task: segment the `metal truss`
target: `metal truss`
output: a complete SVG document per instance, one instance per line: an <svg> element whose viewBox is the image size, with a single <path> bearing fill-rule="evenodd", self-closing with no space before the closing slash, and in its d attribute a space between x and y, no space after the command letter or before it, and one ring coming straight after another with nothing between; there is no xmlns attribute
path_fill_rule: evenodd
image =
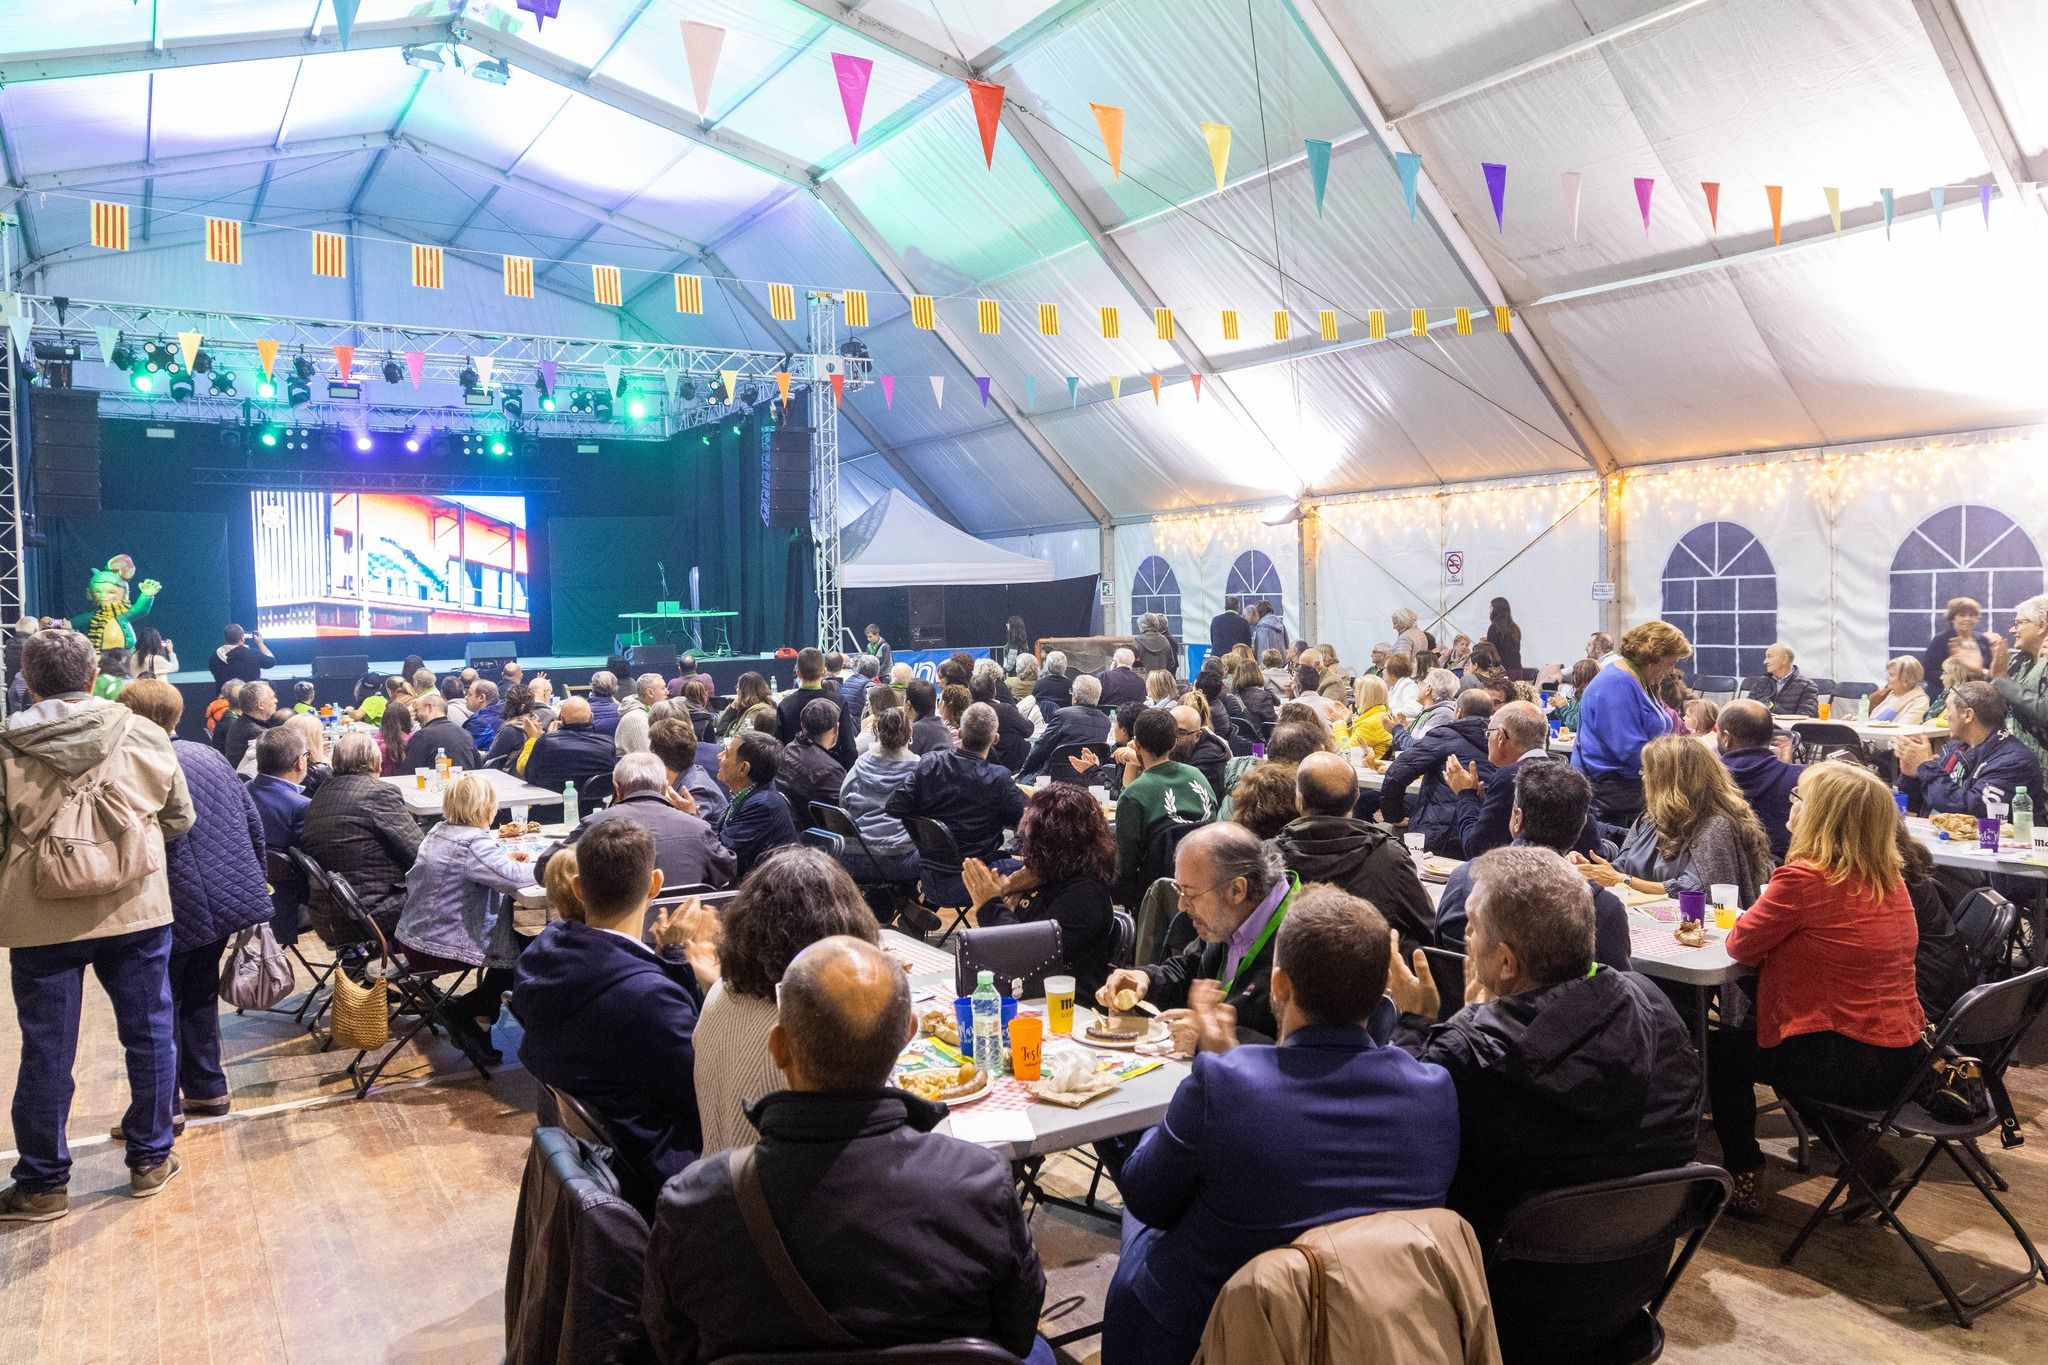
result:
<svg viewBox="0 0 2048 1365"><path fill-rule="evenodd" d="M21 416L18 405L19 379L25 369L18 363L10 330L0 326L0 623L9 628L26 613L26 598L23 514L20 497L21 481ZM6 709L4 695L0 695L0 714Z"/></svg>
<svg viewBox="0 0 2048 1365"><path fill-rule="evenodd" d="M551 494L559 491L558 480L525 476L472 475L366 471L361 469L319 469L255 467L235 468L211 468L192 469L191 478L196 485L246 488L441 493L487 494Z"/></svg>
<svg viewBox="0 0 2048 1365"><path fill-rule="evenodd" d="M840 648L843 619L841 560L839 406L828 382L811 385L810 398L812 436L811 467L811 524L814 543L814 567L819 648L829 651ZM838 356L839 296L829 292L809 293L809 339L813 357L828 357L847 371L861 370L863 380L872 363ZM847 373L844 385L854 387L854 374Z"/></svg>
<svg viewBox="0 0 2048 1365"><path fill-rule="evenodd" d="M200 396L180 401L161 394L139 394L125 390L101 390L98 411L100 418L238 426L401 432L411 430L454 433L511 431L542 437L620 441L658 441L713 419L720 414L680 408L665 410L657 398L650 401L649 418L637 423L604 422L564 407L553 413L539 412L531 395L522 417L510 420L496 404L486 408L439 404L408 406L338 401L317 401L295 406L243 398Z"/></svg>

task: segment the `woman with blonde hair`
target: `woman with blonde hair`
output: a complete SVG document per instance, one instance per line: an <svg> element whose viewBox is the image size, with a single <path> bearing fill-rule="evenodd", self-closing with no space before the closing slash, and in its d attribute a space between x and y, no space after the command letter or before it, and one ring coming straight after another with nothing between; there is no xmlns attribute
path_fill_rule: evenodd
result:
<svg viewBox="0 0 2048 1365"><path fill-rule="evenodd" d="M1339 751L1354 747L1365 750L1375 760L1384 759L1392 743L1391 726L1394 720L1388 704L1389 692L1384 678L1370 674L1361 674L1352 686L1353 716L1338 737Z"/></svg>
<svg viewBox="0 0 2048 1365"><path fill-rule="evenodd" d="M1178 703L1179 695L1179 684L1173 673L1163 669L1154 669L1146 674L1146 706L1153 709L1169 708Z"/></svg>
<svg viewBox="0 0 2048 1365"><path fill-rule="evenodd" d="M1588 879L1606 888L1624 884L1642 894L1675 896L1681 890L1708 891L1715 883L1736 886L1739 908L1753 903L1771 873L1772 861L1767 834L1730 774L1714 753L1690 738L1669 735L1650 741L1641 755L1644 810L1611 863L1595 854L1581 865Z"/></svg>
<svg viewBox="0 0 2048 1365"><path fill-rule="evenodd" d="M1946 658L1942 665L1939 677L1939 690L1931 699L1921 718L1923 724L1939 724L1945 722L1946 706L1956 687L1965 682L1984 679L1985 675L1985 663L1973 644L1967 646Z"/></svg>
<svg viewBox="0 0 2048 1365"><path fill-rule="evenodd" d="M1729 1211L1748 1220L1761 1217L1761 1152L1756 1142L1754 1084L1773 1084L1818 1128L1828 1121L1802 1101L1880 1108L1895 1097L1925 1059L1920 1040L1925 1021L1916 990L1916 922L1897 844L1899 817L1891 792L1878 777L1856 764L1825 762L1807 766L1792 799L1789 854L1760 899L1739 919L1724 943L1730 957L1758 969L1756 1032L1729 1028L1714 1033L1709 1071L1713 1117L1725 1166L1737 1180ZM1899 1165L1861 1129L1837 1134L1861 1174L1880 1192L1898 1174Z"/></svg>
<svg viewBox="0 0 2048 1365"><path fill-rule="evenodd" d="M1667 622L1653 619L1624 634L1615 664L1597 670L1581 692L1572 761L1593 786L1593 813L1606 824L1625 826L1642 812L1644 804L1642 756L1649 742L1674 731L1673 717L1658 701L1658 687L1693 650L1683 633Z"/></svg>
<svg viewBox="0 0 2048 1365"><path fill-rule="evenodd" d="M1886 666L1886 683L1871 694L1869 701L1869 714L1872 721L1896 722L1903 725L1920 723L1927 712L1930 700L1924 686L1925 673L1921 660L1909 655L1903 655L1889 661Z"/></svg>
<svg viewBox="0 0 2048 1365"><path fill-rule="evenodd" d="M493 896L494 892L510 893L536 884L532 855L496 837L490 829L498 809L497 789L479 772L465 772L449 783L442 797L442 821L424 835L408 877L405 903L393 937L414 973L459 973L486 966L477 988L449 1003L448 1014L464 1049L492 1061L498 1056L486 1030L498 1014L501 994L512 987L512 966L517 956L509 906Z"/></svg>

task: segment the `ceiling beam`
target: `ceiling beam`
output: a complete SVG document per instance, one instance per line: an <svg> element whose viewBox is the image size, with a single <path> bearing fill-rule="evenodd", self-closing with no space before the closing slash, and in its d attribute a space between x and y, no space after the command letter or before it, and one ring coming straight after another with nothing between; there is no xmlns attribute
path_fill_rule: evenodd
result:
<svg viewBox="0 0 2048 1365"><path fill-rule="evenodd" d="M796 5L839 27L855 33L935 74L962 81L980 78L980 74L963 59L914 37L870 15L857 5L840 0L790 0Z"/></svg>
<svg viewBox="0 0 2048 1365"><path fill-rule="evenodd" d="M593 75L589 69L494 29L478 27L465 30L464 44L517 69L583 95L653 125L710 148L776 178L803 186L811 183L813 168L750 138L709 124L690 112L657 99L607 76Z"/></svg>
<svg viewBox="0 0 2048 1365"><path fill-rule="evenodd" d="M5 90L0 90L0 170L10 185L19 179L20 162L5 124L4 113ZM25 268L36 261L40 253L29 205L23 204L16 218L19 225ZM11 207L16 195L0 192L0 210Z"/></svg>
<svg viewBox="0 0 2048 1365"><path fill-rule="evenodd" d="M510 174L485 162L424 139L408 136L400 139L400 146L422 158L563 209L620 232L672 250L700 251L700 244L650 223L619 213L573 193Z"/></svg>
<svg viewBox="0 0 2048 1365"><path fill-rule="evenodd" d="M1957 103L1978 142L1992 178L2003 197L2017 201L2023 216L2039 235L2043 221L2043 205L2036 187L2030 186L2027 161L2010 122L2000 104L1963 19L1952 0L1913 0L1914 10L1950 84Z"/></svg>
<svg viewBox="0 0 2048 1365"><path fill-rule="evenodd" d="M385 132L320 139L282 147L263 146L195 153L143 161L124 162L16 177L9 175L9 189L0 193L29 194L115 184L144 179L229 170L282 162L386 149L393 143Z"/></svg>
<svg viewBox="0 0 2048 1365"><path fill-rule="evenodd" d="M1438 110L1542 69L1564 62L1641 30L1701 7L1713 0L1676 0L1670 3L1604 30L1592 33L1576 41L1469 82L1443 94L1422 101L1404 111L1389 113L1385 121L1391 125Z"/></svg>
<svg viewBox="0 0 2048 1365"><path fill-rule="evenodd" d="M1312 46L1349 99L1362 122L1375 133L1391 165L1396 152L1411 150L1401 131L1389 123L1360 66L1329 22L1325 7L1331 0L1283 0ZM1614 473L1619 464L1581 402L1550 357L1531 325L1513 328L1508 337L1534 383L1572 435L1582 458L1603 475ZM1418 196L1423 214L1445 249L1455 258L1468 282L1492 307L1509 303L1505 291L1436 185L1426 164L1418 176Z"/></svg>
<svg viewBox="0 0 2048 1365"><path fill-rule="evenodd" d="M919 292L895 252L839 185L829 182L818 185L815 192L821 204L834 215L898 292L907 296ZM1008 398L1000 387L992 386L991 401L1101 527L1112 524L1109 509L1050 442L1029 415ZM989 374L968 344L941 315L933 333L953 358L971 374Z"/></svg>
<svg viewBox="0 0 2048 1365"><path fill-rule="evenodd" d="M0 56L0 86L46 81L328 54L344 51L337 32L317 36L295 29L218 39L207 39L153 46L146 43ZM453 23L445 19L356 25L347 51L383 49L450 41Z"/></svg>
<svg viewBox="0 0 2048 1365"><path fill-rule="evenodd" d="M958 529L967 529L947 502L910 466L900 458L888 440L865 414L850 405L843 405L840 414L854 426L905 484L935 513ZM715 252L704 252L702 259L728 297L752 318L774 342L790 353L808 352L808 343L798 338L762 304L756 294L733 283L732 272Z"/></svg>

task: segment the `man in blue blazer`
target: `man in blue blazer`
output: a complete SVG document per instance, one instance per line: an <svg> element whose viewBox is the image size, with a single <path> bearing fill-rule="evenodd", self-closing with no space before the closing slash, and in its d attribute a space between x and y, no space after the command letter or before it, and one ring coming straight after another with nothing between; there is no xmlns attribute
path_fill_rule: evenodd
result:
<svg viewBox="0 0 2048 1365"><path fill-rule="evenodd" d="M1227 1279L1251 1259L1317 1226L1386 1210L1441 1207L1455 1173L1459 1147L1458 1101L1448 1073L1374 1041L1366 1022L1382 1004L1390 952L1389 925L1369 903L1323 884L1300 892L1279 929L1270 989L1279 1029L1278 1045L1236 1045L1234 1011L1222 1003L1214 982L1196 982L1189 1003L1201 1050L1161 1124L1143 1137L1117 1177L1126 1208L1120 1261L1107 1295L1102 1357L1122 1365L1186 1365L1195 1353L1210 1307Z"/></svg>
<svg viewBox="0 0 2048 1365"><path fill-rule="evenodd" d="M302 846L305 811L311 802L300 788L308 772L309 752L305 738L293 729L279 728L266 731L256 741L257 773L247 788L261 818L267 850L283 857L288 849ZM301 879L271 876L272 931L279 944L294 944L301 929L305 888Z"/></svg>

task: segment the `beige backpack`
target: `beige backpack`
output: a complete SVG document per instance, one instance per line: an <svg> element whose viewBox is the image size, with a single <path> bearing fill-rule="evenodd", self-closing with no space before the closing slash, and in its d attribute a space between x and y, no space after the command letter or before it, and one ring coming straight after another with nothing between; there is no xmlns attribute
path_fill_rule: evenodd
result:
<svg viewBox="0 0 2048 1365"><path fill-rule="evenodd" d="M58 808L29 840L34 852L38 895L48 900L105 896L142 880L162 866L147 835L155 820L154 813L137 818L103 777L105 767L118 753L118 749L93 768L64 783Z"/></svg>

